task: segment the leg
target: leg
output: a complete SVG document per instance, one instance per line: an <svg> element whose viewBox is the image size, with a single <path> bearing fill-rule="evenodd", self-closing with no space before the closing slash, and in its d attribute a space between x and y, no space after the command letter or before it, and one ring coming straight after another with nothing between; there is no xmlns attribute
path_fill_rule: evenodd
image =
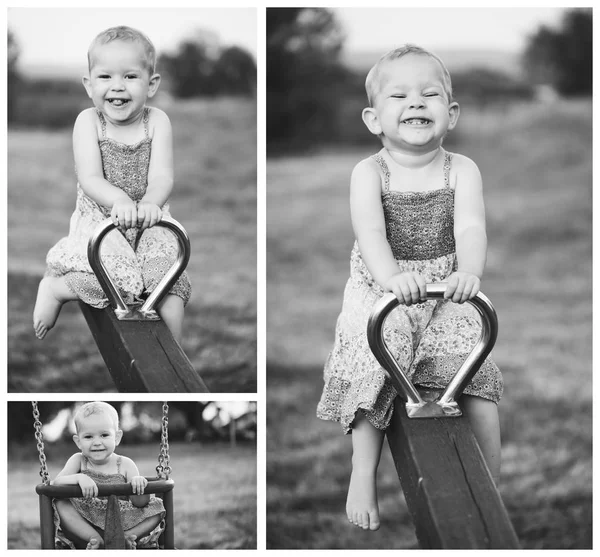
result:
<svg viewBox="0 0 600 557"><path fill-rule="evenodd" d="M60 499L55 502L56 509L59 515L62 529L69 538L77 538L73 541L81 540L87 543L87 549L100 549L104 544L102 537L96 529L87 521L81 516L68 499Z"/></svg>
<svg viewBox="0 0 600 557"><path fill-rule="evenodd" d="M377 530L380 526L379 512L377 499L376 476L380 458L384 432L377 429L367 420L363 413L359 411L356 416L352 432L353 455L352 460L352 473L349 488L346 507L348 520L354 524L364 529Z"/></svg>
<svg viewBox="0 0 600 557"><path fill-rule="evenodd" d="M492 401L475 396L463 395L461 398L461 404L469 421L474 433L496 485L498 485L500 477L501 453L500 425L497 404Z"/></svg>
<svg viewBox="0 0 600 557"><path fill-rule="evenodd" d="M146 519L139 524L130 529L125 532L125 536L127 549L136 549L136 540L140 539L147 535L161 522L161 515L156 515Z"/></svg>
<svg viewBox="0 0 600 557"><path fill-rule="evenodd" d="M157 307L157 311L171 332L175 340L181 344L183 328L184 308L183 299L176 295L172 294L167 294Z"/></svg>
<svg viewBox="0 0 600 557"><path fill-rule="evenodd" d="M63 304L68 301L78 300L78 297L68 287L64 277L45 277L40 282L33 314L33 324L36 336L40 339L44 338L49 330L53 327L57 319Z"/></svg>

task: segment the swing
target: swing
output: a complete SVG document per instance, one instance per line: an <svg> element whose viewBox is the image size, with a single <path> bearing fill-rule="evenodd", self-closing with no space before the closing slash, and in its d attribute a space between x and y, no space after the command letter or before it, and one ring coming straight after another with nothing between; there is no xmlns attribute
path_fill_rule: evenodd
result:
<svg viewBox="0 0 600 557"><path fill-rule="evenodd" d="M36 491L39 496L41 543L41 549L58 549L55 544L54 510L52 504L52 500L65 498L82 497L81 488L77 485L60 486L50 485L49 476L42 433L42 424L37 402L32 401L35 434L40 464L40 474L43 483L36 486ZM160 549L175 549L174 540L173 495L174 481L169 477L171 472L168 438L168 403L164 402L162 407L161 438L156 477L146 477L148 484L144 493L158 495L163 501L165 512L165 528L159 537L158 544ZM107 525L109 521L110 499L116 500L116 496L127 496L132 495L131 484L98 484L98 497L109 497L109 503L107 507ZM116 537L122 536L122 528L119 517L117 523L115 527ZM105 549L113 549L106 544Z"/></svg>

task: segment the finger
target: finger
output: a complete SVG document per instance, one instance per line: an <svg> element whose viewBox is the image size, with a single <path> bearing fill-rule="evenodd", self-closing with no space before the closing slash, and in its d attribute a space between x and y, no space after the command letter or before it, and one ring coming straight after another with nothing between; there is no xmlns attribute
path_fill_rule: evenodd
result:
<svg viewBox="0 0 600 557"><path fill-rule="evenodd" d="M444 299L447 299L451 297L454 291L454 281L452 275L447 281L446 288L444 292Z"/></svg>
<svg viewBox="0 0 600 557"><path fill-rule="evenodd" d="M427 298L427 290L425 281L420 275L416 280L417 285L419 290L419 300L424 302Z"/></svg>
<svg viewBox="0 0 600 557"><path fill-rule="evenodd" d="M412 276L409 282L409 286L411 294L411 300L414 304L415 303L419 302L421 293L420 294L420 289L416 279Z"/></svg>
<svg viewBox="0 0 600 557"><path fill-rule="evenodd" d="M391 290L398 300L400 304L405 304L405 301L404 296L399 286L398 285L394 285Z"/></svg>
<svg viewBox="0 0 600 557"><path fill-rule="evenodd" d="M459 303L462 299L462 298L464 291L464 284L460 282L457 286L455 291L452 297L452 301L456 303Z"/></svg>
<svg viewBox="0 0 600 557"><path fill-rule="evenodd" d="M410 286L407 284L404 284L400 285L400 291L402 295L405 305L410 306L412 303L412 296Z"/></svg>
<svg viewBox="0 0 600 557"><path fill-rule="evenodd" d="M138 206L137 213L137 220L138 224L143 224L143 223L146 219L146 212L144 208L139 208Z"/></svg>

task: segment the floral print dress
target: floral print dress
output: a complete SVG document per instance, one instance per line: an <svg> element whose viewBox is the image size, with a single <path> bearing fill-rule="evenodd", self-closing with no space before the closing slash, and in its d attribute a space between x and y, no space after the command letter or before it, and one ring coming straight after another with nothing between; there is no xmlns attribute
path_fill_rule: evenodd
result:
<svg viewBox="0 0 600 557"><path fill-rule="evenodd" d="M351 253L350 276L345 288L342 309L336 324L334 344L326 362L324 372L324 388L317 410L317 417L340 422L345 433L350 433L357 411L361 410L372 425L382 430L388 427L392 414L393 402L397 394L386 373L370 350L367 338L367 322L373 306L384 294L383 289L374 281L361 256L357 241ZM408 307L401 305L387 317L383 330L384 339L403 371L415 385L436 389L444 389L481 336L481 322L476 310L469 303L459 304L443 300L429 300ZM381 171L383 186L382 199L387 238L400 271L421 273L427 283L443 282L456 268L454 231L454 191L451 187L449 177L452 155L444 152L444 188L422 192L402 192L389 189L390 173L385 159L379 153L373 156ZM489 356L463 392L498 402L503 392L502 375Z"/></svg>
<svg viewBox="0 0 600 557"><path fill-rule="evenodd" d="M101 257L125 302L129 304L139 301L154 289L176 260L179 248L177 240L172 233L163 227L155 226L142 232L137 228L128 229L124 234L116 229L107 234L101 246ZM46 260L47 266L45 276L64 277L69 288L85 303L97 308L106 307L109 303L88 262L87 247L89 239L100 224L110 217L111 209L100 205L86 195L78 183L75 210L70 220L69 234L49 250ZM149 110L146 106L143 117L145 138L133 145L124 144L106 137L106 122L101 112L97 111L102 133L99 143L105 179L112 185L121 189L137 204L146 193L152 141L148 131ZM182 298L186 304L192 291L188 276L185 271L168 292ZM170 216L168 203L162 207L163 216Z"/></svg>

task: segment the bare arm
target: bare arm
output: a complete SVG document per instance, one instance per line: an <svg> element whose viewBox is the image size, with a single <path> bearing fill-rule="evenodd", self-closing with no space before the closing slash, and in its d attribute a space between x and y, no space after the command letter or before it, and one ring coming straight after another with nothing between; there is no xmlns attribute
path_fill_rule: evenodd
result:
<svg viewBox="0 0 600 557"><path fill-rule="evenodd" d="M461 156L460 170L455 193L455 219L454 228L458 265L458 271L467 272L475 275L481 279L485 266L487 254L487 241L482 183L481 175L477 166L469 159Z"/></svg>
<svg viewBox="0 0 600 557"><path fill-rule="evenodd" d="M144 507L150 502L150 494L143 494L144 488L147 483L145 479L140 476L139 471L135 463L127 457L121 456L122 468L127 481L131 484L134 491L142 494L129 495L129 499L134 506L139 507Z"/></svg>
<svg viewBox="0 0 600 557"><path fill-rule="evenodd" d="M487 240L481 175L475 163L466 157L457 154L455 167L457 174L457 183L455 191L454 230L458 266L457 271L448 277L448 286L444 296L458 303L463 303L476 295L479 291L487 255Z"/></svg>
<svg viewBox="0 0 600 557"><path fill-rule="evenodd" d="M167 115L162 111L152 107L151 112L154 129L152 144L152 149L149 167L148 180L148 186L145 194L140 203L151 203L161 207L166 203L171 193L173 186L173 161L172 130L170 121Z"/></svg>
<svg viewBox="0 0 600 557"><path fill-rule="evenodd" d="M357 164L351 176L350 200L352 224L363 259L375 281L383 287L390 277L399 272L389 244L387 240L384 216L381 200L381 179L373 161L366 159Z"/></svg>
<svg viewBox="0 0 600 557"><path fill-rule="evenodd" d="M77 453L71 456L61 471L57 475L55 479L50 483L53 485L78 485L78 477L82 475L80 474L81 460L81 453Z"/></svg>
<svg viewBox="0 0 600 557"><path fill-rule="evenodd" d="M112 208L115 202L119 200L129 200L127 194L120 189L110 184L104 177L101 156L97 138L96 121L96 115L93 109L87 109L79 114L74 126L73 135L73 146L75 163L79 183L85 194L102 206Z"/></svg>

